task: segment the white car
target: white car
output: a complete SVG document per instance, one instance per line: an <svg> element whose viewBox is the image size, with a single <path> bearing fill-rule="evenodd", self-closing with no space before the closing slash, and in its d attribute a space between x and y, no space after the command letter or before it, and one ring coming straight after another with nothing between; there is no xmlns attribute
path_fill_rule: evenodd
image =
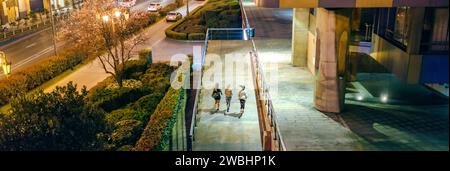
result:
<svg viewBox="0 0 450 171"><path fill-rule="evenodd" d="M182 18L182 14L178 12L169 12L166 16L166 21L169 22L173 21L177 21Z"/></svg>
<svg viewBox="0 0 450 171"><path fill-rule="evenodd" d="M148 6L147 11L152 12L157 12L162 9L162 7L160 3L152 3Z"/></svg>

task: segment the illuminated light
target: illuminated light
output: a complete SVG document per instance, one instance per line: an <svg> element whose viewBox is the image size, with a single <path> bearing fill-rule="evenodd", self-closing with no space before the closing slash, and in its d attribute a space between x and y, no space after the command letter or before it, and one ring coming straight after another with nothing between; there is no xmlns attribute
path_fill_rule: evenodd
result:
<svg viewBox="0 0 450 171"><path fill-rule="evenodd" d="M248 40L248 29L244 29L243 32L243 38L244 40Z"/></svg>
<svg viewBox="0 0 450 171"><path fill-rule="evenodd" d="M361 95L357 95L356 98L358 101L361 101L365 98Z"/></svg>
<svg viewBox="0 0 450 171"><path fill-rule="evenodd" d="M115 11L114 16L115 14L115 17L119 18L120 17L122 13L119 11Z"/></svg>
<svg viewBox="0 0 450 171"><path fill-rule="evenodd" d="M109 16L106 15L102 17L102 19L104 22L108 22L109 20Z"/></svg>
<svg viewBox="0 0 450 171"><path fill-rule="evenodd" d="M381 95L380 98L381 102L386 103L388 100L388 96L386 95Z"/></svg>

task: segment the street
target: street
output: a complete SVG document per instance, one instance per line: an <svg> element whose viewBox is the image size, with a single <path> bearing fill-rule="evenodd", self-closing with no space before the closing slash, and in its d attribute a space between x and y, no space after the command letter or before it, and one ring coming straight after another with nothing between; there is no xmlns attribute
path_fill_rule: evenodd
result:
<svg viewBox="0 0 450 171"><path fill-rule="evenodd" d="M88 90L94 86L99 82L111 75L106 74L100 63L98 58L78 69L74 72L59 81L53 85L48 87L43 91L48 92L53 90L57 86L63 86L70 82L77 84L80 89L85 85ZM137 46L133 53L137 56L138 51L144 48L151 48L157 45L159 46L166 47L168 46L173 47L184 43L177 41L167 41L164 30L174 23L169 23L164 20L160 20L160 21L145 29L141 34L147 35L151 35L149 39L141 45ZM170 61L170 55L168 56L164 55L160 56L157 54L153 54L154 62L165 62ZM191 11L202 4L206 1L193 1L188 5L190 6L189 10ZM181 53L185 52L187 48L180 49L176 46L177 50L171 50L171 52L176 53ZM178 9L177 11L185 15L186 11L186 7L185 6ZM186 46L191 46L191 44L187 44ZM158 45L163 42L163 45Z"/></svg>
<svg viewBox="0 0 450 171"><path fill-rule="evenodd" d="M0 47L0 51L5 52L9 61L12 62L12 72L19 69L24 68L40 61L54 55L54 50L52 38L52 31L51 27L46 29L45 29L29 35L24 37L5 45ZM145 11L148 5L152 1L144 0L137 0L136 5L132 7L132 11ZM164 34L162 27L170 25L164 22L164 24L159 26L154 27L159 27L158 31ZM63 42L58 42L57 45L58 51L66 44ZM163 6L175 0L164 0ZM198 4L196 2L192 2L192 5ZM0 71L0 75L3 75L3 71ZM183 12L185 14L184 9L179 12Z"/></svg>

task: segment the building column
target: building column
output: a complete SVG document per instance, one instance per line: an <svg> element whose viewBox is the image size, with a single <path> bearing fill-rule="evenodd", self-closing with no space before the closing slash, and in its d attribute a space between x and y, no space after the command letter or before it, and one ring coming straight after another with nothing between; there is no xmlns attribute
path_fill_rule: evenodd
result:
<svg viewBox="0 0 450 171"><path fill-rule="evenodd" d="M420 77L422 61L422 55L420 54L423 28L425 17L425 9L426 8L422 7L409 8L408 29L408 34L407 32L408 37L407 44L407 53L410 54L409 58L407 75L406 82L409 84L416 84L420 82Z"/></svg>
<svg viewBox="0 0 450 171"><path fill-rule="evenodd" d="M317 9L316 21L317 37L319 52L319 68L316 79L314 103L316 108L320 111L334 113L339 113L343 110L345 91L345 78L346 66L348 55L348 42L350 34L351 9L330 10L322 8Z"/></svg>
<svg viewBox="0 0 450 171"><path fill-rule="evenodd" d="M4 1L0 1L0 20L2 25L8 23L8 20L6 10L6 3Z"/></svg>
<svg viewBox="0 0 450 171"><path fill-rule="evenodd" d="M308 40L309 18L309 9L307 8L294 8L293 10L292 43L292 57L291 61L294 66L299 67L306 67L307 65L307 58Z"/></svg>

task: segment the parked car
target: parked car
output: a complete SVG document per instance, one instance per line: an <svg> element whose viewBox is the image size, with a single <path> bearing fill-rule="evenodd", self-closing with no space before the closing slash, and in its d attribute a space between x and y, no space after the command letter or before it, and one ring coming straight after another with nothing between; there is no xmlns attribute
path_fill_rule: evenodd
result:
<svg viewBox="0 0 450 171"><path fill-rule="evenodd" d="M168 22L173 21L177 21L182 18L182 14L178 12L169 12L166 16L166 21Z"/></svg>
<svg viewBox="0 0 450 171"><path fill-rule="evenodd" d="M160 3L153 3L155 2L151 3L150 4L147 9L148 12L157 12L162 9L162 7Z"/></svg>

